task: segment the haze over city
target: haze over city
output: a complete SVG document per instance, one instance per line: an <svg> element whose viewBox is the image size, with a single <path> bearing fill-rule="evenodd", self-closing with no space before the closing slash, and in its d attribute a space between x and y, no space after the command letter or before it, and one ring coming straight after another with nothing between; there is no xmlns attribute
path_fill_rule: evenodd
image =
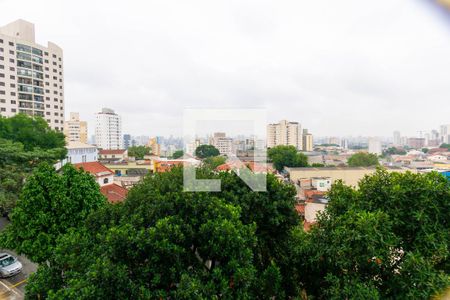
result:
<svg viewBox="0 0 450 300"><path fill-rule="evenodd" d="M0 0L2 25L20 18L37 24L37 41L43 44L48 40L57 42L64 50L66 111L76 111L93 127L94 112L108 106L123 116L123 131L135 134L182 136L182 110L186 108L267 108L269 122L285 119L296 120L319 136L329 135L376 135L391 136L393 129L414 137L421 130L428 130L448 122L448 80L450 76L450 61L449 16L433 4L426 1L308 1L188 1L145 1L133 3L122 1L44 1Z"/></svg>

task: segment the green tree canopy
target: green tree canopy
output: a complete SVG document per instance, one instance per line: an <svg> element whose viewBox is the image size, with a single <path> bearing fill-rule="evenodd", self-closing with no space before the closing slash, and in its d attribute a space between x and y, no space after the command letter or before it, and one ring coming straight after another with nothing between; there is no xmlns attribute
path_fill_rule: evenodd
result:
<svg viewBox="0 0 450 300"><path fill-rule="evenodd" d="M209 157L217 156L221 154L220 153L219 150L212 145L201 145L197 147L195 151L195 155L199 158L203 159Z"/></svg>
<svg viewBox="0 0 450 300"><path fill-rule="evenodd" d="M348 165L352 167L364 167L375 166L379 164L378 157L376 154L370 153L359 152L349 157L348 161Z"/></svg>
<svg viewBox="0 0 450 300"><path fill-rule="evenodd" d="M308 161L306 156L302 153L298 153L297 149L293 146L280 145L269 149L268 154L269 159L272 161L274 166L276 170L281 171L285 167L304 167L308 166Z"/></svg>
<svg viewBox="0 0 450 300"><path fill-rule="evenodd" d="M21 114L8 118L0 117L0 209L3 213L7 213L14 207L27 176L30 174L31 170L41 162L47 162L53 165L57 160L65 158L67 151L64 147L65 143L63 134L50 129L45 121L39 117L31 117Z"/></svg>
<svg viewBox="0 0 450 300"><path fill-rule="evenodd" d="M174 160L175 159L182 158L184 154L184 151L182 150L176 150L173 154L172 156Z"/></svg>
<svg viewBox="0 0 450 300"><path fill-rule="evenodd" d="M446 148L450 150L450 144L444 143L440 145L440 148Z"/></svg>
<svg viewBox="0 0 450 300"><path fill-rule="evenodd" d="M203 160L203 165L212 170L216 169L219 166L225 163L226 162L226 158L222 156L215 156L211 157L208 157Z"/></svg>
<svg viewBox="0 0 450 300"><path fill-rule="evenodd" d="M36 168L27 180L16 206L11 215L11 223L1 235L1 248L15 249L19 253L26 254L33 262L42 263L51 260L57 239L71 228L78 227L83 220L94 210L106 204L106 200L100 192L99 187L92 175L76 169L69 164L62 167L62 173L58 174L51 165L43 163Z"/></svg>
<svg viewBox="0 0 450 300"><path fill-rule="evenodd" d="M137 159L143 159L145 155L147 155L151 154L151 148L146 146L133 146L128 148L128 155Z"/></svg>
<svg viewBox="0 0 450 300"><path fill-rule="evenodd" d="M81 228L71 230L60 238L54 253L54 265L40 265L38 272L31 277L27 286L27 297L46 296L52 299L82 299L87 298L128 299L157 298L202 299L220 298L231 299L243 299L279 297L290 295L292 284L285 284L296 279L287 271L292 253L289 249L292 229L298 228L299 218L294 209L295 189L278 181L274 176L268 175L268 192L253 192L233 173L216 174L206 169L199 169L199 178L214 178L222 180L222 192L211 193L201 192L192 193L183 191L183 173L181 168L174 168L169 172L149 176L131 190L126 201L116 205L109 205L92 213Z"/></svg>
<svg viewBox="0 0 450 300"><path fill-rule="evenodd" d="M429 299L450 285L449 247L450 243L450 189L447 180L437 173L420 174L404 173L390 173L380 169L375 175L365 177L356 189L346 186L340 182L336 183L328 194L330 201L325 213L319 217L317 225L308 233L304 234L298 243L298 256L310 258L298 261L299 269L304 271L302 278L308 295L320 299L357 299L361 298L378 299Z"/></svg>
<svg viewBox="0 0 450 300"><path fill-rule="evenodd" d="M405 149L401 148L394 147L390 147L390 148L384 150L383 153L385 155L405 155L407 153Z"/></svg>
<svg viewBox="0 0 450 300"><path fill-rule="evenodd" d="M37 148L44 149L44 150L48 149L63 148L65 145L65 139L63 133L51 129L43 118L37 116L33 117L23 114L18 114L14 116L7 118L0 116L0 138L16 142L20 142L24 147L24 151L30 151Z"/></svg>

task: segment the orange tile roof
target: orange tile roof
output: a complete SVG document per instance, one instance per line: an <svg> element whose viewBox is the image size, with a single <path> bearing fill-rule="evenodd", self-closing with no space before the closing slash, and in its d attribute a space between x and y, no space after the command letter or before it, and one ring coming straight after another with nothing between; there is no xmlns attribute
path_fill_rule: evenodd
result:
<svg viewBox="0 0 450 300"><path fill-rule="evenodd" d="M126 198L128 191L127 189L114 183L112 184L106 185L101 187L100 190L103 195L107 197L108 201L111 203L115 203L123 201Z"/></svg>
<svg viewBox="0 0 450 300"><path fill-rule="evenodd" d="M114 172L102 164L98 162L88 162L84 163L80 163L74 164L75 168L79 169L83 169L87 172L97 177L100 176L109 175L114 174Z"/></svg>
<svg viewBox="0 0 450 300"><path fill-rule="evenodd" d="M104 150L99 150L99 155L107 155L118 154L122 154L127 150L123 149L113 150L106 149L102 149Z"/></svg>

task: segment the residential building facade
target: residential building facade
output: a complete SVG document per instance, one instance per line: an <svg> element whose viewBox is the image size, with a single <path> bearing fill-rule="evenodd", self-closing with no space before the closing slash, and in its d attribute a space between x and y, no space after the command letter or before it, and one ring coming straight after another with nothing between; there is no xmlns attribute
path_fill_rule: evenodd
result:
<svg viewBox="0 0 450 300"><path fill-rule="evenodd" d="M123 149L123 141L122 128L121 117L117 114L111 109L107 108L103 108L102 111L96 114L95 142L98 148L103 149Z"/></svg>
<svg viewBox="0 0 450 300"><path fill-rule="evenodd" d="M290 122L286 120L283 120L278 123L270 124L267 127L267 147L270 148L280 145L290 145L295 147L299 150L303 149L303 143L301 125L297 122Z"/></svg>
<svg viewBox="0 0 450 300"><path fill-rule="evenodd" d="M64 133L66 137L66 142L78 142L85 143L85 145L88 141L87 122L83 121L81 121L79 117L79 113L74 112L70 112L70 119L64 122Z"/></svg>
<svg viewBox="0 0 450 300"><path fill-rule="evenodd" d="M64 86L63 63L63 49L49 41L47 47L35 43L35 29L33 24L23 20L17 20L0 28L0 115L9 117L19 113L42 117L47 121L51 128L62 131L64 122Z"/></svg>

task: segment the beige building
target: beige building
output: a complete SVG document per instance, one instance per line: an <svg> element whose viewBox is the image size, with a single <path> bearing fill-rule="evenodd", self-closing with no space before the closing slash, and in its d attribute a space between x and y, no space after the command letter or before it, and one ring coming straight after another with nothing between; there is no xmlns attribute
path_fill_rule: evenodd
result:
<svg viewBox="0 0 450 300"><path fill-rule="evenodd" d="M302 150L305 151L309 152L313 151L313 135L309 133L307 129L304 129L302 139L303 139L302 146Z"/></svg>
<svg viewBox="0 0 450 300"><path fill-rule="evenodd" d="M211 140L211 144L216 148L218 149L221 155L228 155L233 154L233 139L228 137L226 137L226 134L222 132L215 132Z"/></svg>
<svg viewBox="0 0 450 300"><path fill-rule="evenodd" d="M290 122L286 120L283 120L278 123L272 124L267 125L267 147L270 148L280 145L290 145L295 147L299 150L303 149L303 143L301 125L297 122Z"/></svg>
<svg viewBox="0 0 450 300"><path fill-rule="evenodd" d="M35 33L34 24L21 20L17 20L0 28L0 115L9 117L19 113L43 117L49 124L51 128L62 131L64 122L64 87L63 64L63 50L55 44L49 41L47 46L38 45L35 41Z"/></svg>
<svg viewBox="0 0 450 300"><path fill-rule="evenodd" d="M87 122L83 121L80 121L79 114L80 113L71 112L70 115L70 119L64 123L64 133L66 137L66 141L69 142L79 142L84 143L86 144L88 139L87 126Z"/></svg>
<svg viewBox="0 0 450 300"><path fill-rule="evenodd" d="M300 180L313 178L318 177L330 177L332 184L337 180L342 180L345 184L353 186L357 186L358 182L366 175L370 175L376 172L376 167L334 167L312 168L288 168L284 168L289 172L290 180L296 183ZM385 168L389 172L399 172L403 173L407 171L406 169L396 168Z"/></svg>
<svg viewBox="0 0 450 300"><path fill-rule="evenodd" d="M149 139L148 145L151 149L151 153L156 156L160 156L161 154L161 146L162 145L158 144L158 139L155 137Z"/></svg>

